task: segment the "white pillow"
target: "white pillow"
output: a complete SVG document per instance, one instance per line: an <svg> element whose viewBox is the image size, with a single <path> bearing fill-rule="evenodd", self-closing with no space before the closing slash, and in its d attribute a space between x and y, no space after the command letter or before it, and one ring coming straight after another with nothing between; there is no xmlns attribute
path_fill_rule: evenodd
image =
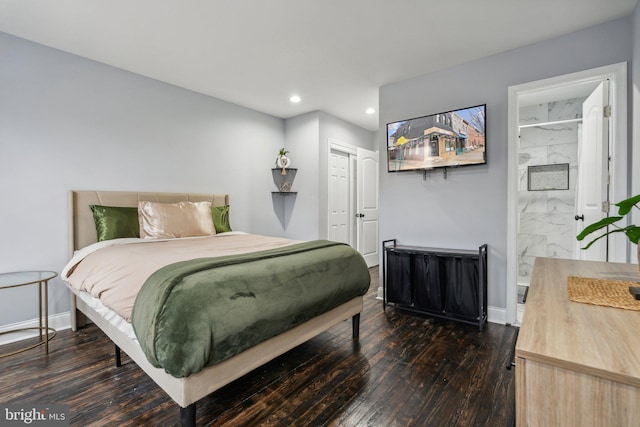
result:
<svg viewBox="0 0 640 427"><path fill-rule="evenodd" d="M140 237L145 238L174 238L209 235L215 234L215 230L212 218L210 202L182 202L170 204L142 201L138 203L138 216L140 228Z"/></svg>

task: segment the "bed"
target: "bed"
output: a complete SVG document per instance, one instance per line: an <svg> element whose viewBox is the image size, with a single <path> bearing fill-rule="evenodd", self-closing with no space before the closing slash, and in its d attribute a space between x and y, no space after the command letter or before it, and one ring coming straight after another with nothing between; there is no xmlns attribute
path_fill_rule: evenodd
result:
<svg viewBox="0 0 640 427"><path fill-rule="evenodd" d="M71 292L71 324L74 331L84 323L85 316L98 326L116 345L116 365L119 365L120 348L157 383L179 405L181 425L194 426L196 417L196 402L214 391L325 331L342 321L352 318L353 338L357 339L359 332L359 320L363 305L363 296L368 286L368 272L364 263L354 259L348 270L354 271L364 291L307 319L302 318L290 327L233 355L222 357L220 361L210 362L200 369L172 374L153 357L149 356L148 344L155 345L156 336L149 340L146 333L141 333L139 341L133 330L132 324L85 290L80 290L65 281ZM97 246L98 236L91 205L126 207L138 207L139 200L167 204L176 204L182 202L209 202L211 207L224 207L229 205L228 195L216 194L73 191L69 195L70 213L70 238L71 258L83 248ZM133 311L133 322L137 328L147 320L142 314L142 306L150 306L150 298L140 299ZM302 276L289 281L297 284L305 273L300 266L287 263L277 267L291 269L285 274ZM247 239L247 236L231 237L235 233L231 232L214 236L224 240ZM259 259L268 259L270 263L278 262L268 249L255 254L270 254ZM253 301L254 292L236 292L231 299L239 295ZM214 261L224 259L234 263L236 256L210 258ZM294 242L285 249L301 247L306 244ZM363 267L367 277L367 284L363 287ZM153 313L170 311L169 309L155 310L151 307ZM163 330L167 327L163 325L150 329ZM340 260L329 260L326 264L335 264ZM252 253L236 257L255 257ZM151 288L143 286L141 292ZM278 252L281 248L271 249ZM317 252L308 252L315 256ZM315 278L315 282L324 280ZM286 258L292 260L299 258Z"/></svg>

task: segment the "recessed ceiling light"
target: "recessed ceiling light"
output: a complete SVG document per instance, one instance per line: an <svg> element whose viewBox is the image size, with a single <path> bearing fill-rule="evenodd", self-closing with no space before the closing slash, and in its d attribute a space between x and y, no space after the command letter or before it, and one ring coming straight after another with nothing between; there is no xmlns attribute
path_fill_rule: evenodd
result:
<svg viewBox="0 0 640 427"><path fill-rule="evenodd" d="M293 103L297 103L301 102L301 100L300 96L296 95L292 95L289 99L291 100L289 101Z"/></svg>
<svg viewBox="0 0 640 427"><path fill-rule="evenodd" d="M376 112L375 109L370 107L366 109L366 114L370 114L370 115L375 113Z"/></svg>

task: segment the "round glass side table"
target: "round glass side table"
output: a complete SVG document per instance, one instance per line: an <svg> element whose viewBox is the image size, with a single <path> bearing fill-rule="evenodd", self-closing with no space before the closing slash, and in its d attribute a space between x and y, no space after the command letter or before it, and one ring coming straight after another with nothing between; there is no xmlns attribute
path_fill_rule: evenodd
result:
<svg viewBox="0 0 640 427"><path fill-rule="evenodd" d="M39 330L39 342L28 347L19 350L4 354L0 354L0 358L9 356L26 351L44 344L47 355L49 350L48 343L56 334L56 330L49 327L48 318L48 282L57 276L57 273L52 271L21 271L19 272L0 273L0 290L38 284L39 314L39 326L35 327L21 328L0 332L1 335L28 330ZM44 314L43 311L43 300L44 302Z"/></svg>

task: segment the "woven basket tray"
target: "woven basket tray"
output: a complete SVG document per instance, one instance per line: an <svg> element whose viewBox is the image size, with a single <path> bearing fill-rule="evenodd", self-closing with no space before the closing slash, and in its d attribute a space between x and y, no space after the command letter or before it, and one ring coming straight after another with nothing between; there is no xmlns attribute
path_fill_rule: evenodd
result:
<svg viewBox="0 0 640 427"><path fill-rule="evenodd" d="M636 300L629 292L629 286L640 286L640 283L631 281L613 280L583 277L568 276L568 289L569 299L574 302L605 306L625 309L630 310L640 311L640 300Z"/></svg>

